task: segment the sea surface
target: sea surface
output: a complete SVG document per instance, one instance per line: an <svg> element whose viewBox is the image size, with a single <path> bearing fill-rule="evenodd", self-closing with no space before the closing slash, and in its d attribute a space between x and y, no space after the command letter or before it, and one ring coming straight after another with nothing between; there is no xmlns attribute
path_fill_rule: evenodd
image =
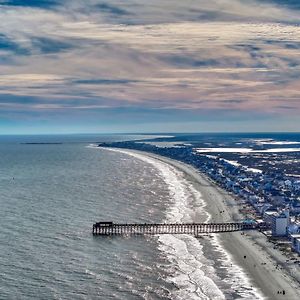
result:
<svg viewBox="0 0 300 300"><path fill-rule="evenodd" d="M182 172L167 164L144 155L130 154L123 150L112 151L95 147L98 142L105 142L144 138L143 136L74 135L70 136L0 136L0 299L220 299L262 299L259 291L252 287L244 271L233 262L229 254L223 250L216 236L201 239L186 235L179 236L165 235L142 237L100 237L91 235L92 224L97 221L132 222L192 222L197 214L197 222L208 222L211 216L206 212L202 195L184 177Z"/></svg>

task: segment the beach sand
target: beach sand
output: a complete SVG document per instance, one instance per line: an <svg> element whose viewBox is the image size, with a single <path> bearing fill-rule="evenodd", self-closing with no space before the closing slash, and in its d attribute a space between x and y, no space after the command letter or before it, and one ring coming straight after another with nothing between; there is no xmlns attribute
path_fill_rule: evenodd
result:
<svg viewBox="0 0 300 300"><path fill-rule="evenodd" d="M235 262L243 268L244 272L248 275L252 285L258 287L266 299L277 299L300 300L300 285L299 281L300 271L298 265L292 277L289 269L285 268L286 257L277 250L273 250L273 246L262 233L254 231L244 233L238 232L220 234L219 239L223 246L230 254ZM203 174L191 166L177 161L149 153L128 150L157 159L178 168L184 175L187 180L193 184L195 188L199 190L207 204L206 210L212 215L211 222L221 222L240 221L245 218L238 211L239 207L237 201L228 193L217 186ZM284 290L286 295L278 294L278 291L282 292ZM284 267L275 267L279 264Z"/></svg>

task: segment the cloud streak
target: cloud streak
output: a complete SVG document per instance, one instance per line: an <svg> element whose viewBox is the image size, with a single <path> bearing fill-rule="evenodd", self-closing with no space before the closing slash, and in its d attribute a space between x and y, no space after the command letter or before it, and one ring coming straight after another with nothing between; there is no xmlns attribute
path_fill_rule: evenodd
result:
<svg viewBox="0 0 300 300"><path fill-rule="evenodd" d="M129 0L125 2L116 0L108 1L26 1L16 0L12 1L0 1L0 55L0 110L53 111L65 112L69 110L95 111L101 109L133 108L143 110L196 111L200 119L205 115L222 112L230 117L229 110L242 114L251 113L254 117L258 111L266 116L290 116L300 114L300 23L299 6L294 1L240 1L236 0L190 1L144 1Z"/></svg>

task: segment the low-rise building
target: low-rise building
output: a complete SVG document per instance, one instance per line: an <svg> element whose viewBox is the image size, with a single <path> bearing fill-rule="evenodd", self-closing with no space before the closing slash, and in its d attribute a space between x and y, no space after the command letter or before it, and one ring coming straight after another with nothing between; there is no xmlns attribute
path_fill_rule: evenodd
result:
<svg viewBox="0 0 300 300"><path fill-rule="evenodd" d="M291 246L293 250L299 254L300 254L300 234L293 234L289 237L291 237Z"/></svg>

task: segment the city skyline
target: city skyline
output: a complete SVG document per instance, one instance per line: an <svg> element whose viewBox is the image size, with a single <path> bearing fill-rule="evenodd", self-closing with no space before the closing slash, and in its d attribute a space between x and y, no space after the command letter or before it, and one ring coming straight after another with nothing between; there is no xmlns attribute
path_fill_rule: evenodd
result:
<svg viewBox="0 0 300 300"><path fill-rule="evenodd" d="M122 1L75 0L71 1L0 0L0 134L60 133L93 132L106 133L127 132L209 132L300 131L299 113L300 79L300 5L296 1L268 0L262 1L221 0L207 1L138 1L134 0Z"/></svg>

